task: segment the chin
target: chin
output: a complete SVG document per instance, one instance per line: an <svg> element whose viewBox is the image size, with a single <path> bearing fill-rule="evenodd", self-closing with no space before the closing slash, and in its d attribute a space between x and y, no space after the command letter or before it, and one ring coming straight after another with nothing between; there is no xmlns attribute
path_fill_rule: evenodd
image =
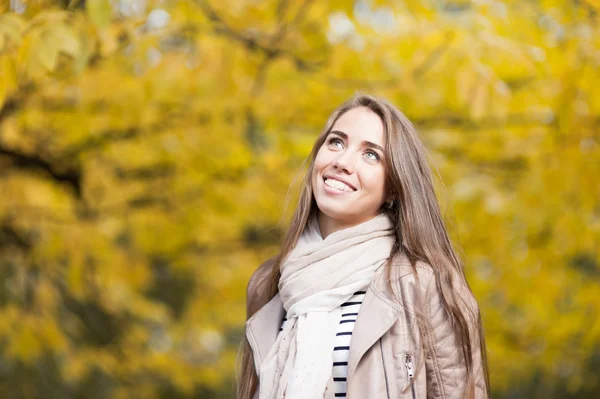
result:
<svg viewBox="0 0 600 399"><path fill-rule="evenodd" d="M319 212L328 217L334 219L347 219L348 216L344 209L337 204L336 205L328 204L323 202L315 201Z"/></svg>
<svg viewBox="0 0 600 399"><path fill-rule="evenodd" d="M360 216L353 212L351 213L347 211L354 208L351 206L346 206L342 207L337 204L334 207L329 204L318 204L317 202L318 209L323 215L330 219L334 220L343 225L355 224L355 221L360 219Z"/></svg>
<svg viewBox="0 0 600 399"><path fill-rule="evenodd" d="M340 222L344 224L350 223L355 218L353 215L349 215L343 212L338 210L325 209L320 211L329 218Z"/></svg>

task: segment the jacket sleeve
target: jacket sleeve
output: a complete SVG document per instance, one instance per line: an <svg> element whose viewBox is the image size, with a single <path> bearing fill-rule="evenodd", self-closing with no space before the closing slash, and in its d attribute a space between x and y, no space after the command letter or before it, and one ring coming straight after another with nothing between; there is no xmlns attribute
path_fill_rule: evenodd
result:
<svg viewBox="0 0 600 399"><path fill-rule="evenodd" d="M456 336L450 316L443 306L442 298L439 293L433 273L429 273L428 281L424 282L425 286L424 307L424 315L428 320L431 328L423 333L425 355L427 384L427 398L436 398L461 399L469 396L465 395L466 381L466 368L463 353ZM475 376L475 398L487 398L486 387L477 328L477 320L479 313L478 304L469 289L466 286L462 288L457 287L456 291L465 301L465 306L469 307L473 316L466 314L468 324L471 335L471 343L474 360L473 368Z"/></svg>

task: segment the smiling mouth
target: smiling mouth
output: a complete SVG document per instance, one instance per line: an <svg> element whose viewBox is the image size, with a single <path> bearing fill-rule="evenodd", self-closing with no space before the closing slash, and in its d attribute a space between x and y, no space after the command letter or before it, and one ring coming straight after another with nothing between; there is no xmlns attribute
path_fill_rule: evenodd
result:
<svg viewBox="0 0 600 399"><path fill-rule="evenodd" d="M335 178L324 177L324 184L331 188L341 191L347 192L351 192L355 191L355 189L347 184L338 180L334 179Z"/></svg>

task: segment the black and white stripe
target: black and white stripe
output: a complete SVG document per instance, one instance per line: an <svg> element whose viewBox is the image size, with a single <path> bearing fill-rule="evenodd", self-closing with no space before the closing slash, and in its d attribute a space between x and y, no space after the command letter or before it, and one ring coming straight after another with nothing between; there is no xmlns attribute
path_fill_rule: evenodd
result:
<svg viewBox="0 0 600 399"><path fill-rule="evenodd" d="M351 338L357 316L365 295L366 291L357 291L348 301L341 305L341 317L336 334L334 342L333 355L332 376L334 384L334 396L337 398L346 398L346 388L348 368L348 361ZM281 331L287 319L285 316L279 331Z"/></svg>

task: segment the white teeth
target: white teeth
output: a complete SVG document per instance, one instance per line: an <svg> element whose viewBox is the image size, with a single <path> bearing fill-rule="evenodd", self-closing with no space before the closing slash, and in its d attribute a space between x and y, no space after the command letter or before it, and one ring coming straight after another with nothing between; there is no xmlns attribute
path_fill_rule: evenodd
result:
<svg viewBox="0 0 600 399"><path fill-rule="evenodd" d="M337 189L341 191L353 191L351 187L344 183L334 179L328 178L325 180L325 184L330 187L333 188Z"/></svg>

